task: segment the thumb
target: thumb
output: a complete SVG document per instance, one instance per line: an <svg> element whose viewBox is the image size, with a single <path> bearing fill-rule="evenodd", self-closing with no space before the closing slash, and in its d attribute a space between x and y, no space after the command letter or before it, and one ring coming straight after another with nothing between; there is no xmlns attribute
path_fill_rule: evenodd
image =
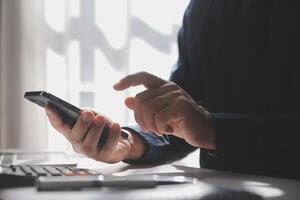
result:
<svg viewBox="0 0 300 200"><path fill-rule="evenodd" d="M129 109L134 110L134 97L128 97L127 99L126 97L125 104Z"/></svg>

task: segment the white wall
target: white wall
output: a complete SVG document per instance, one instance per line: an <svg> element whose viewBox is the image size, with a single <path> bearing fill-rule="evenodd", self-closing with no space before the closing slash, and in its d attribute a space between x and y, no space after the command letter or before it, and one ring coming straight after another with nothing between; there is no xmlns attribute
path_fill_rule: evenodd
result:
<svg viewBox="0 0 300 200"><path fill-rule="evenodd" d="M23 99L24 92L28 90L34 90L44 88L45 73L44 72L42 55L39 54L42 46L36 39L41 32L39 21L40 18L34 18L40 14L38 8L39 4L38 1L30 0L25 1L19 0L1 0L1 56L0 97L1 101L0 108L0 123L1 127L0 138L0 148L40 149L45 148L47 143L46 122L44 112L40 109Z"/></svg>

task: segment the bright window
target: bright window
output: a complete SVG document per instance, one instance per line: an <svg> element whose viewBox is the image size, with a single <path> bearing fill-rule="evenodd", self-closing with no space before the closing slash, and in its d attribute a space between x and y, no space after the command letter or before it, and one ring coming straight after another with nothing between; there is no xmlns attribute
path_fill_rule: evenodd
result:
<svg viewBox="0 0 300 200"><path fill-rule="evenodd" d="M116 0L105 0L101 1L91 0L44 0L44 18L46 23L47 37L46 53L47 90L67 100L80 107L89 107L108 116L122 125L135 124L132 114L125 106L123 102L126 96L136 94L141 88L133 88L124 92L117 92L112 89L112 85L119 79L127 74L145 70L168 80L172 68L177 58L177 35L188 0L126 0L122 1ZM71 149L66 140L49 125L49 149Z"/></svg>

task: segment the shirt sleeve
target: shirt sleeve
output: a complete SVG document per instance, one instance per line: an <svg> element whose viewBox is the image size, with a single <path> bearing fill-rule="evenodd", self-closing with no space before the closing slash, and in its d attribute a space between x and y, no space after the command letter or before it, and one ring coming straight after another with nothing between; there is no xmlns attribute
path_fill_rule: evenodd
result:
<svg viewBox="0 0 300 200"><path fill-rule="evenodd" d="M137 165L150 164L159 164L170 163L176 160L180 159L184 157L189 153L196 149L196 148L190 145L183 140L177 137L168 135L158 136L151 132L144 133L138 126L133 126L131 127L123 127L134 134L138 134L146 143L146 149L144 153L141 158L134 160L124 160L124 162L131 164Z"/></svg>
<svg viewBox="0 0 300 200"><path fill-rule="evenodd" d="M253 162L263 163L266 166L272 166L272 170L277 165L280 169L279 159L281 163L293 163L291 167L296 167L295 163L293 162L294 158L295 152L299 152L299 141L300 137L299 134L300 130L299 126L300 122L300 112L298 111L291 113L283 113L271 114L265 117L258 117L245 115L233 114L212 113L214 120L214 125L216 133L216 149L214 153L217 158L229 161L238 159L243 160L247 159Z"/></svg>

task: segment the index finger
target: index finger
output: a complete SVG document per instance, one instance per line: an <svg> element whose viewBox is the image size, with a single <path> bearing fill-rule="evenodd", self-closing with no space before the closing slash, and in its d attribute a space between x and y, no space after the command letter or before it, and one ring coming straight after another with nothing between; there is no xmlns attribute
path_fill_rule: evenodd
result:
<svg viewBox="0 0 300 200"><path fill-rule="evenodd" d="M137 72L139 73L132 74L127 76L122 79L117 83L114 85L114 89L119 90L123 90L133 86L143 85L148 89L160 87L162 85L166 83L166 81L152 74L145 72Z"/></svg>

